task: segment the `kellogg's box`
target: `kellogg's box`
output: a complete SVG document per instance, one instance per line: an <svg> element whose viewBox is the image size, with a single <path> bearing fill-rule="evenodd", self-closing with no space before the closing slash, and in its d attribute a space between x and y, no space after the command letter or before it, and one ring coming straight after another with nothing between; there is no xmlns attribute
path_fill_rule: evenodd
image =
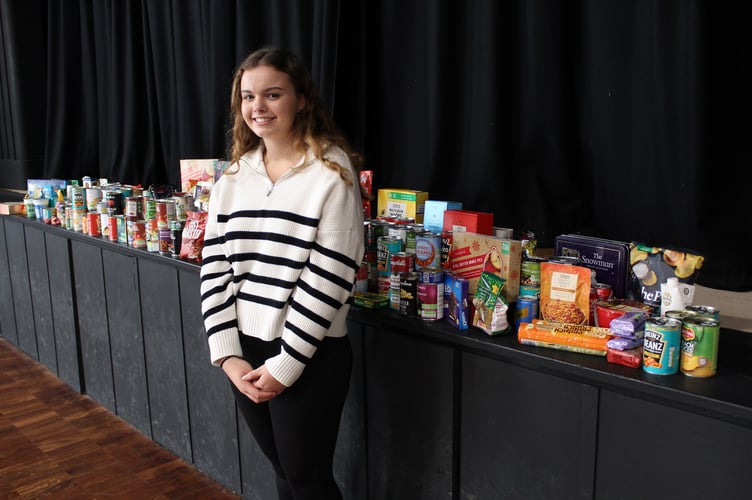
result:
<svg viewBox="0 0 752 500"><path fill-rule="evenodd" d="M453 242L450 260L452 270L457 276L470 280L470 294L476 293L479 278L484 271L491 272L503 278L505 282L502 293L508 304L516 301L519 294L521 258L522 249L520 240L498 238L482 234L466 232L454 232L453 237Z"/></svg>
<svg viewBox="0 0 752 500"><path fill-rule="evenodd" d="M402 189L387 188L378 190L377 209L377 217L398 218L413 218L416 223L423 223L424 218L425 204L428 198L429 193L425 191Z"/></svg>

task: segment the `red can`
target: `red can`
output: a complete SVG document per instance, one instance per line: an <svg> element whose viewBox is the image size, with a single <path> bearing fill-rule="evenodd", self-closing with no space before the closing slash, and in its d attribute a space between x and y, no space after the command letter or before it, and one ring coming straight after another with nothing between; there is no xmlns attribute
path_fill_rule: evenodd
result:
<svg viewBox="0 0 752 500"><path fill-rule="evenodd" d="M413 270L414 266L414 256L405 252L398 252L390 254L391 273L394 274L407 273Z"/></svg>
<svg viewBox="0 0 752 500"><path fill-rule="evenodd" d="M87 225L87 232L89 236L100 237L101 235L100 214L96 212L88 212L86 217Z"/></svg>
<svg viewBox="0 0 752 500"><path fill-rule="evenodd" d="M108 226L107 228L109 241L116 242L118 241L118 229L117 225L118 221L118 217L115 215L109 215L108 218Z"/></svg>

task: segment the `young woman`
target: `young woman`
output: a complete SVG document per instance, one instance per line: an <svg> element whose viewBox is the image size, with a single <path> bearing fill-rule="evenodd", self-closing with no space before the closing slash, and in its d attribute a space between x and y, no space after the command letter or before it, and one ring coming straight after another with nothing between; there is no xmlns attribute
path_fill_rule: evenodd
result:
<svg viewBox="0 0 752 500"><path fill-rule="evenodd" d="M358 174L359 159L336 130L320 100L308 70L292 52L279 49L261 49L250 54L234 73L231 101L232 124L231 166L212 188L202 256L201 281L202 311L213 364L221 367L228 377L239 408L257 442L274 467L280 499L334 499L342 497L333 477L332 463L343 405L349 388L352 353L346 330L346 319L357 270L364 255L363 215Z"/></svg>

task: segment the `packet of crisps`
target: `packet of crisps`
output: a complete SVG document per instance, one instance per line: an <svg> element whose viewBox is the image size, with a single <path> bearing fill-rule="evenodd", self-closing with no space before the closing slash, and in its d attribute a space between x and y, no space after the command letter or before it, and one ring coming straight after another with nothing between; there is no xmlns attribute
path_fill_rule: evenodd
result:
<svg viewBox="0 0 752 500"><path fill-rule="evenodd" d="M509 331L509 324L507 316L508 306L501 292L504 286L505 280L496 274L489 272L483 272L479 279L477 289L472 301L474 311L472 325L480 328L490 335L495 335Z"/></svg>
<svg viewBox="0 0 752 500"><path fill-rule="evenodd" d="M705 257L694 251L676 248L660 248L636 242L629 243L630 267L628 282L628 297L652 306L655 312L660 311L661 299L661 284L666 282L669 277L676 277L682 283L693 285L697 279Z"/></svg>

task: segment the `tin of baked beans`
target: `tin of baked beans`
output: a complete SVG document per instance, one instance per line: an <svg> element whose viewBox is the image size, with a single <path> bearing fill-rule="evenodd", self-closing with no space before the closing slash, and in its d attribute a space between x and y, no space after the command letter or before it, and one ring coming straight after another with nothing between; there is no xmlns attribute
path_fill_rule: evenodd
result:
<svg viewBox="0 0 752 500"><path fill-rule="evenodd" d="M79 186L71 186L71 193L70 198L73 205L73 209L86 209L86 197L84 188Z"/></svg>
<svg viewBox="0 0 752 500"><path fill-rule="evenodd" d="M720 322L707 317L697 316L688 318L682 323L681 338L680 370L683 374L694 377L710 377L715 375L717 371L718 350L720 333Z"/></svg>
<svg viewBox="0 0 752 500"><path fill-rule="evenodd" d="M692 317L697 316L697 313L684 309L670 310L665 312L665 317L676 319L683 322L687 319Z"/></svg>
<svg viewBox="0 0 752 500"><path fill-rule="evenodd" d="M436 233L430 232L425 232L416 236L415 251L415 264L416 268L441 269L442 247L442 236Z"/></svg>
<svg viewBox="0 0 752 500"><path fill-rule="evenodd" d="M430 321L442 319L444 314L444 284L433 282L418 282L417 289L418 314L422 320Z"/></svg>
<svg viewBox="0 0 752 500"><path fill-rule="evenodd" d="M89 211L86 215L86 231L89 236L97 237L101 236L101 231L100 214L94 211Z"/></svg>
<svg viewBox="0 0 752 500"><path fill-rule="evenodd" d="M453 242L453 230L442 231L441 236L442 241L441 248L441 258L440 256L441 267L444 269L451 269L451 254Z"/></svg>
<svg viewBox="0 0 752 500"><path fill-rule="evenodd" d="M643 348L643 370L648 373L660 375L669 375L677 373L679 369L679 361L680 357L682 322L674 318L660 317L652 317L646 320L645 325Z"/></svg>
<svg viewBox="0 0 752 500"><path fill-rule="evenodd" d="M532 323L532 321L539 318L539 301L538 297L532 296L518 296L516 303L515 316L515 332L519 327L520 323L524 322L527 323Z"/></svg>
<svg viewBox="0 0 752 500"><path fill-rule="evenodd" d="M414 317L418 315L418 278L417 273L411 272L401 274L399 295L400 299L399 306L400 314L404 316Z"/></svg>
<svg viewBox="0 0 752 500"><path fill-rule="evenodd" d="M390 255L402 251L402 241L398 238L387 236L380 236L377 240L377 268L380 276L389 276L391 273L391 264Z"/></svg>
<svg viewBox="0 0 752 500"><path fill-rule="evenodd" d="M405 252L396 252L391 254L390 255L390 268L392 274L406 273L410 272L414 270L414 257Z"/></svg>
<svg viewBox="0 0 752 500"><path fill-rule="evenodd" d="M689 305L685 306L685 310L690 311L697 314L707 316L717 321L721 320L720 319L720 310L714 306L704 305Z"/></svg>

